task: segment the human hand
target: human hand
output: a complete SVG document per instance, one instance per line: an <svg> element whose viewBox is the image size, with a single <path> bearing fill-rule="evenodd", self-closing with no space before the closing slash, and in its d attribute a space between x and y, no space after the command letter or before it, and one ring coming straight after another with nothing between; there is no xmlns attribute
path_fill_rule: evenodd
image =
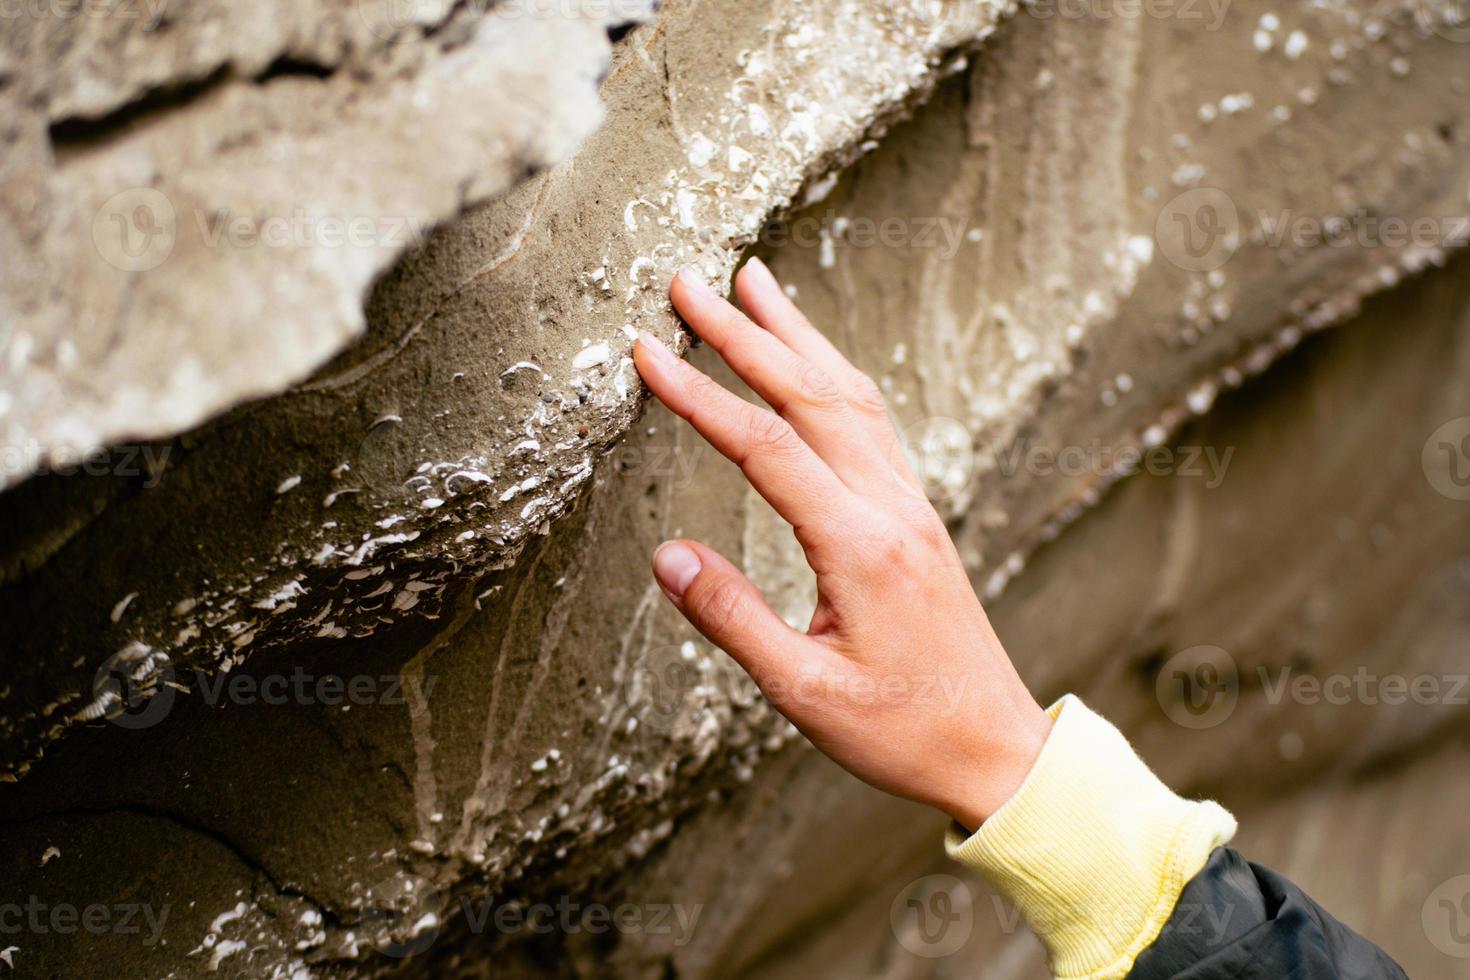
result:
<svg viewBox="0 0 1470 980"><path fill-rule="evenodd" d="M806 634L785 624L738 568L706 546L687 540L664 542L653 556L654 574L667 596L699 631L739 662L772 703L825 754L858 777L885 791L937 807L973 831L1019 788L1049 733L1051 722L1025 688L988 622L946 529L907 465L880 391L805 319L762 263L752 258L736 277L736 291L748 319L687 268L674 281L670 297L685 320L775 412L760 409L729 392L645 332L635 348L636 367L656 396L742 470L751 484L793 528L817 579L818 603Z"/></svg>

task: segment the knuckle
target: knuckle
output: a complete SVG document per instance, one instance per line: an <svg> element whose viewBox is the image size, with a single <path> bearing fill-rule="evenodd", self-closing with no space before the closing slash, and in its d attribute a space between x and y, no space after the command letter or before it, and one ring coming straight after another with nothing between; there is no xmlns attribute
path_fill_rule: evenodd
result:
<svg viewBox="0 0 1470 980"><path fill-rule="evenodd" d="M880 567L902 571L907 569L915 563L916 543L907 534L896 532L884 536L877 542L872 559Z"/></svg>
<svg viewBox="0 0 1470 980"><path fill-rule="evenodd" d="M858 372L852 381L850 401L858 410L870 415L886 416L887 410L886 400L877 384L865 374Z"/></svg>
<svg viewBox="0 0 1470 980"><path fill-rule="evenodd" d="M929 501L914 494L904 492L894 505L895 510L903 525L927 541L933 540L936 534L947 539L947 531L938 515Z"/></svg>
<svg viewBox="0 0 1470 980"><path fill-rule="evenodd" d="M812 364L803 362L797 369L796 381L798 394L802 401L816 407L834 407L841 404L843 400L842 394L836 383L827 372Z"/></svg>
<svg viewBox="0 0 1470 980"><path fill-rule="evenodd" d="M903 556L905 545L901 528L891 526L891 522L883 519L877 519L870 522L850 539L851 559L856 567L868 572L877 572L889 567Z"/></svg>
<svg viewBox="0 0 1470 980"><path fill-rule="evenodd" d="M831 532L838 527L837 522L825 519L824 520L793 526L793 535L810 563L815 567L819 566L824 558L832 536Z"/></svg>
<svg viewBox="0 0 1470 980"><path fill-rule="evenodd" d="M930 557L937 555L946 555L953 550L953 543L945 523L927 499L906 494L895 504L895 512L901 529L900 534L912 542L917 553Z"/></svg>
<svg viewBox="0 0 1470 980"><path fill-rule="evenodd" d="M752 410L747 415L746 424L747 442L752 452L777 453L789 452L796 437L794 430L789 423L777 416L761 410Z"/></svg>
<svg viewBox="0 0 1470 980"><path fill-rule="evenodd" d="M946 530L939 521L932 519L917 524L905 518L884 523L864 539L860 548L860 564L869 575L891 583L905 583L926 580L938 567L949 565L948 556L954 549Z"/></svg>
<svg viewBox="0 0 1470 980"><path fill-rule="evenodd" d="M954 544L948 530L932 509L925 505L923 515L915 515L911 522L915 527L916 537L929 553L947 557L954 552Z"/></svg>
<svg viewBox="0 0 1470 980"><path fill-rule="evenodd" d="M727 578L714 584L701 601L699 607L699 618L703 627L714 634L726 634L738 630L744 619L745 593L738 581Z"/></svg>

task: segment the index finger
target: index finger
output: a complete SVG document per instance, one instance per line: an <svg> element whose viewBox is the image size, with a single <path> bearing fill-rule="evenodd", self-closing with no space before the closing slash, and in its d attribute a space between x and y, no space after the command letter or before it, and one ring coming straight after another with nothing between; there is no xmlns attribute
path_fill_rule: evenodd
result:
<svg viewBox="0 0 1470 980"><path fill-rule="evenodd" d="M635 363L648 386L671 411L688 421L713 447L741 468L751 484L795 530L803 546L831 535L833 529L849 526L856 517L856 499L852 492L783 419L736 396L692 366L679 359L655 337L643 331L635 348Z"/></svg>

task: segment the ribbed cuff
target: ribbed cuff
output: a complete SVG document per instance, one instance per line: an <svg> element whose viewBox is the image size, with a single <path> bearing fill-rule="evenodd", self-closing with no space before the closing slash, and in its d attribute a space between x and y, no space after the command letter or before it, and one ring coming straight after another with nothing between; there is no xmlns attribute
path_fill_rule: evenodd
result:
<svg viewBox="0 0 1470 980"><path fill-rule="evenodd" d="M1174 794L1148 768L1117 729L1070 694L1047 710L1055 723L1039 757L1019 790L973 836L954 825L945 842L951 857L979 871L1025 918L1047 947L1051 970L1058 978L1097 980L1126 977L1136 957L1158 937L1186 883L1205 865L1210 853L1233 837L1237 824L1229 812L1212 801L1188 801Z"/></svg>

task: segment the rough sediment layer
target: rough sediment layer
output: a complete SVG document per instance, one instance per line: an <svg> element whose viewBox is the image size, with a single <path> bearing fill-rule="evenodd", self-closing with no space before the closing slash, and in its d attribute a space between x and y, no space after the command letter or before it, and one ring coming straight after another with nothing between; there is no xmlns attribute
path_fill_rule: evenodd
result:
<svg viewBox="0 0 1470 980"><path fill-rule="evenodd" d="M862 789L810 754L723 658L672 616L642 572L652 546L673 533L697 535L743 563L786 616L799 620L811 599L788 533L720 460L657 409L641 416L628 327L674 336L662 284L684 263L723 283L746 248L760 247L809 313L885 388L1005 638L1037 691L1077 690L1125 725L1168 777L1251 812L1290 814L1309 762L1343 769L1324 794L1353 793L1364 769L1463 722L1339 712L1303 719L1252 696L1214 731L1183 741L1153 685L1164 658L1203 642L1232 651L1244 672L1309 653L1320 666L1391 663L1405 645L1443 651L1455 608L1436 599L1452 583L1467 512L1426 485L1418 454L1430 431L1452 415L1466 338L1463 268L1452 265L1470 172L1460 119L1470 72L1459 46L1402 11L1363 6L1282 14L1248 3L1192 19L1041 19L977 4L717 4L675 1L622 42L602 91L608 121L568 161L445 227L376 286L364 337L295 389L151 448L162 468L139 479L37 477L2 497L5 570L0 616L12 631L0 692L8 878L56 902L144 900L171 909L162 946L114 935L83 947L33 936L17 956L72 973L125 962L150 975L487 971L597 975L608 956L626 976L831 968L927 972L886 923L894 891L933 859L934 822ZM554 900L703 906L689 934L475 935L460 903ZM245 703L219 685L300 676L369 679L373 696L347 709L319 695ZM1199 478L1124 477L1115 464L1131 450L1197 446ZM1037 963L1025 940L980 929L961 956L1019 977ZM1313 242L1302 227L1361 227L1366 214L1430 227L1402 245L1377 230ZM1032 449L1087 448L1080 470L1039 462ZM131 730L95 720L141 689ZM378 947L418 934L416 956L384 959ZM1352 321L1340 335L1292 356L1306 334ZM1368 914L1392 946L1402 908ZM1403 861L1425 875L1443 855L1426 848ZM110 660L132 676L121 688L96 672ZM1400 589L1375 610L1367 582ZM1283 552L1318 576L1284 574ZM1411 345L1393 327L1419 324Z"/></svg>
<svg viewBox="0 0 1470 980"><path fill-rule="evenodd" d="M170 437L246 400L278 392L305 377L364 330L363 302L372 283L402 253L421 244L434 226L565 157L602 119L595 88L610 56L602 17L569 0L553 4L451 4L448 0L165 4L152 2L14 7L0 43L0 109L7 123L0 137L0 244L8 258L0 289L7 356L0 365L1 488L33 472L75 466L80 458L121 441Z"/></svg>
<svg viewBox="0 0 1470 980"><path fill-rule="evenodd" d="M886 119L928 92L951 49L989 30L998 10L970 3L950 5L935 19L929 3L849 3L813 8L671 6L653 30L632 35L603 91L610 121L564 165L444 231L382 284L368 310L375 325L362 341L305 384L148 455L167 458L167 475L84 492L113 496L111 503L57 501L49 484L20 489L63 511L17 525L6 550L10 575L41 565L27 583L66 601L41 582L116 518L135 526L169 524L182 507L197 515L167 540L154 539L151 567L168 571L157 585L138 580L130 559L96 576L123 589L93 615L58 608L29 618L24 648L51 647L55 660L35 663L13 690L32 707L4 711L5 770L15 773L49 740L103 709L91 679L106 656L116 656L151 689L161 667L214 669L313 638L363 638L406 620L445 614L447 587L510 564L528 537L566 510L604 452L638 415L640 387L627 354L634 326L674 333L663 285L683 263L724 278L772 211L787 206L807 176L858 152ZM85 623L89 655L79 670L60 635ZM840 22L845 48L838 58L819 47ZM719 45L695 43L694 35L719 37ZM109 633L99 659L97 626Z"/></svg>

